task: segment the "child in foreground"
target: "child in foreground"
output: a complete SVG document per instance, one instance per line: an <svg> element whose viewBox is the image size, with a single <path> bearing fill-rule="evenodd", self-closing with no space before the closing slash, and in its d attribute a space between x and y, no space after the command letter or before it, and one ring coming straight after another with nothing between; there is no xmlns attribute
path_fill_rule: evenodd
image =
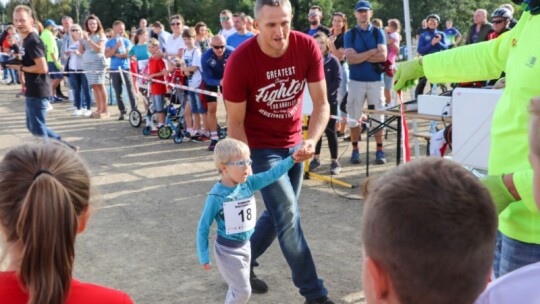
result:
<svg viewBox="0 0 540 304"><path fill-rule="evenodd" d="M250 153L248 146L242 142L231 138L227 138L218 142L214 151L214 160L222 179L214 185L208 195L198 228L197 247L200 264L207 270L211 268L208 239L210 228L215 219L217 223L217 236L214 246L214 253L219 271L227 283L229 287L225 303L247 303L251 294L251 288L249 279L250 271L251 250L249 240L254 230L257 216L254 192L276 181L292 167L301 154L301 150L296 151L293 155L283 160L280 164L265 172L252 175Z"/></svg>

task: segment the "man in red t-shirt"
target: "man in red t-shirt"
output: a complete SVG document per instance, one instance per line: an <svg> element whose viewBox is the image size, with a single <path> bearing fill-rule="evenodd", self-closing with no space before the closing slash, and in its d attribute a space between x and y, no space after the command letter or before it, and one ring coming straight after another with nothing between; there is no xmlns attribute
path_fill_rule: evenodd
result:
<svg viewBox="0 0 540 304"><path fill-rule="evenodd" d="M248 40L235 50L227 63L223 80L223 94L227 106L228 124L228 132L230 136L248 143L250 147L254 173L263 172L274 166L298 149L303 149L301 160L309 159L314 153L315 145L327 124L329 117L329 112L321 53L315 41L303 33L291 31L292 9L289 0L257 0L255 4L256 20L260 32L255 39ZM311 253L302 232L297 198L300 190L303 172L303 163L299 162L276 182L261 190L266 209L258 220L251 240L252 256L252 267L256 265L256 259L263 254L277 235L283 253L291 269L294 283L306 299L306 303L334 303L327 298L327 291L318 277ZM302 96L306 82L313 101L313 109L308 130L308 138L302 142ZM252 270L250 281L254 293L265 293L268 288L266 284L255 276Z"/></svg>

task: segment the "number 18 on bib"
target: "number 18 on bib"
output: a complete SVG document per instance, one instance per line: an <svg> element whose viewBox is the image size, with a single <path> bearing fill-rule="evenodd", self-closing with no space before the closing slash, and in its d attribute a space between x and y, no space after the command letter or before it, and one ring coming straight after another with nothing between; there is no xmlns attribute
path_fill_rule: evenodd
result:
<svg viewBox="0 0 540 304"><path fill-rule="evenodd" d="M252 195L252 197L240 200L223 203L223 207L225 220L226 232L227 235L239 233L246 232L254 228L256 223L256 206L255 199Z"/></svg>

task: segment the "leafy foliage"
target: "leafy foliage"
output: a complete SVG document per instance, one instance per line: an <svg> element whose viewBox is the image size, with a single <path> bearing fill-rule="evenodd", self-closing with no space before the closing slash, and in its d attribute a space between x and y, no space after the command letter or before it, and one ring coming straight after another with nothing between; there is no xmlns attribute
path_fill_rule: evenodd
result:
<svg viewBox="0 0 540 304"><path fill-rule="evenodd" d="M52 19L59 22L64 15L70 15L76 20L83 20L86 15L93 13L99 16L104 26L109 27L116 20L121 20L126 23L126 27L137 26L140 18L147 18L150 22L159 21L168 25L168 19L171 15L179 13L184 17L188 25L193 25L199 21L204 21L214 33L220 29L219 18L219 12L224 9L228 9L234 12L240 11L252 16L254 0L123 0L119 1L103 0L10 0L6 7L0 5L0 11L5 11L9 22L14 7L18 4L26 4L32 7L37 14L39 20ZM501 1L485 0L452 0L440 1L410 0L411 27L413 38L416 30L420 25L421 20L431 13L436 13L440 15L442 20L452 19L455 25L464 35L472 23L472 14L478 8L485 8L490 13L502 3ZM324 13L323 25L331 26L331 13L339 11L345 13L349 18L349 27L356 25L354 14L354 1L346 0L317 0L313 1L297 0L290 0L293 8L293 28L304 31L308 26L307 15L309 8L313 5L322 6ZM380 18L385 21L391 18L397 18L401 21L404 29L404 10L402 1L390 0L371 0L375 18Z"/></svg>

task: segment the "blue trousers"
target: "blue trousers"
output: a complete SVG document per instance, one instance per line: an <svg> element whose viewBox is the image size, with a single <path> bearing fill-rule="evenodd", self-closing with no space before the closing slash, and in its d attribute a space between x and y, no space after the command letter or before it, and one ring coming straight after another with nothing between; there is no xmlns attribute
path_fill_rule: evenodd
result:
<svg viewBox="0 0 540 304"><path fill-rule="evenodd" d="M48 98L44 97L40 98L36 97L26 97L26 124L28 129L33 135L43 137L47 143L49 137L57 140L61 140L60 136L47 127L45 121Z"/></svg>
<svg viewBox="0 0 540 304"><path fill-rule="evenodd" d="M318 278L315 265L308 245L304 237L300 222L300 214L298 204L298 199L303 177L303 163L298 163L286 174L277 181L261 190L262 195L266 209L257 221L254 233L251 238L252 264L256 263L255 260L264 253L277 236L283 254L292 272L292 278L295 285L307 300L311 300L327 296L327 291L323 285L323 281ZM274 149L251 149L252 167L254 173L265 172L293 153L299 146L294 148Z"/></svg>

